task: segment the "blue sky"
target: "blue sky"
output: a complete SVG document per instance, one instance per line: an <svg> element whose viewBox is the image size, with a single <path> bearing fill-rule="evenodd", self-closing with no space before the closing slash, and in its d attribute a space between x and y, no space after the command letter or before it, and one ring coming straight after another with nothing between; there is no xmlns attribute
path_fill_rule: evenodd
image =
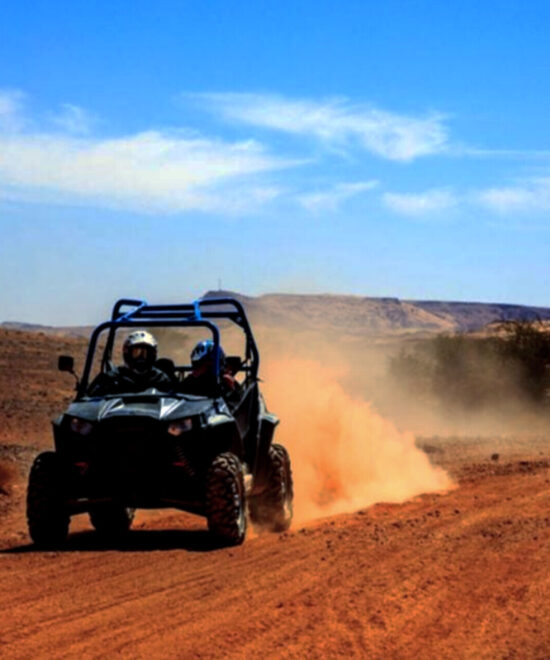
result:
<svg viewBox="0 0 550 660"><path fill-rule="evenodd" d="M276 291L345 293L418 299L474 300L549 305L550 174L548 2L331 1L179 2L73 2L3 1L0 33L0 318L56 324L96 322L119 296L137 296L160 302L190 299L218 285L250 295Z"/></svg>

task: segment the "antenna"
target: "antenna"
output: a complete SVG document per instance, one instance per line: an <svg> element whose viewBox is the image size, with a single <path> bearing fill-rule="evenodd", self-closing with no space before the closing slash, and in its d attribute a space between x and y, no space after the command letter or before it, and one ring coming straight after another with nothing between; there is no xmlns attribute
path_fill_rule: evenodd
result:
<svg viewBox="0 0 550 660"><path fill-rule="evenodd" d="M221 278L218 278L218 291L221 291L222 289L222 282Z"/></svg>

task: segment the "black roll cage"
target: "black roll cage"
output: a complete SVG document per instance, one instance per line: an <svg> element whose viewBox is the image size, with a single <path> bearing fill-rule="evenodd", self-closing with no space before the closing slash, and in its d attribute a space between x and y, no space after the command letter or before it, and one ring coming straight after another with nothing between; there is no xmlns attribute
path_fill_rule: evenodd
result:
<svg viewBox="0 0 550 660"><path fill-rule="evenodd" d="M218 327L212 320L229 320L242 329L246 337L245 359L240 370L247 372L247 377L256 382L258 376L259 362L259 353L243 306L238 300L229 297L196 299L193 303L170 305L149 305L146 301L126 298L119 299L113 307L111 319L97 326L91 335L83 373L77 391L77 399L85 397L98 340L101 333L108 329L108 335L101 362L101 372L112 368L112 353L116 330L120 328L189 327L204 327L210 329L215 347L215 361L214 365L216 380L220 384L220 333ZM221 306L230 307L224 310L214 309ZM123 310L129 308L128 312Z"/></svg>

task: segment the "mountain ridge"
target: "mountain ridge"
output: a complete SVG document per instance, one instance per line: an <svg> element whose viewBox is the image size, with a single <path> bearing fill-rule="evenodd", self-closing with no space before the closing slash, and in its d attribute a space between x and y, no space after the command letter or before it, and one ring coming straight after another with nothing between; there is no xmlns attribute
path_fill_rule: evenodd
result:
<svg viewBox="0 0 550 660"><path fill-rule="evenodd" d="M490 303L459 301L441 301L400 299L396 297L378 297L330 294L284 294L271 293L253 297L229 291L208 291L203 297L233 296L242 302L250 316L260 322L268 320L277 325L300 325L313 326L318 324L352 332L357 331L370 334L382 334L409 331L442 332L465 332L477 330L497 321L550 319L550 308L506 303Z"/></svg>
<svg viewBox="0 0 550 660"><path fill-rule="evenodd" d="M413 333L469 332L478 330L492 323L501 321L550 320L550 308L544 307L505 303L489 303L462 301L411 300L394 297L378 297L353 295L323 294L268 293L258 296L251 296L227 290L208 290L203 298L222 297L234 297L244 305L253 325L259 325L371 335L389 335ZM93 326L53 326L13 321L0 322L1 328L70 336L89 336Z"/></svg>

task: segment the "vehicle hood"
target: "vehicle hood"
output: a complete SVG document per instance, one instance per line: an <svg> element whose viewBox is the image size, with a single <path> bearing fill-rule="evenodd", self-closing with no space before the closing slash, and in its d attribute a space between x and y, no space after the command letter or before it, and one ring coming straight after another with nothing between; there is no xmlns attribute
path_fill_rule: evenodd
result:
<svg viewBox="0 0 550 660"><path fill-rule="evenodd" d="M181 394L166 394L153 389L137 394L125 394L96 398L87 397L74 402L69 406L65 414L92 422L98 422L113 418L130 417L145 417L156 420L169 421L214 412L227 412L226 405L222 398L217 399Z"/></svg>

